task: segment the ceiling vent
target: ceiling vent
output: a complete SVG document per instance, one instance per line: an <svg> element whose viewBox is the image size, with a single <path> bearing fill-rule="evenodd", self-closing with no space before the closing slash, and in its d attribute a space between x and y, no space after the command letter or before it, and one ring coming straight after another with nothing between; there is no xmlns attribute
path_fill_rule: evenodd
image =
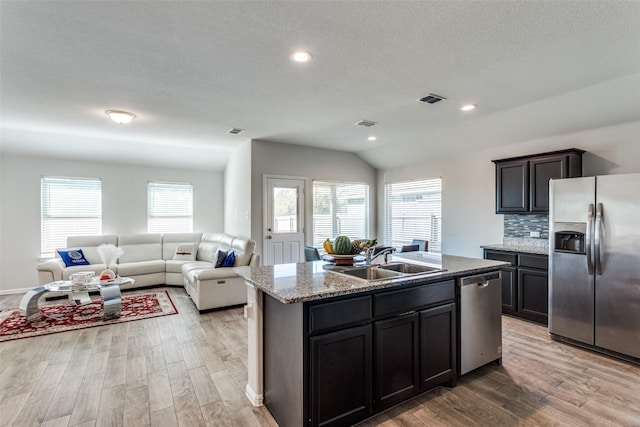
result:
<svg viewBox="0 0 640 427"><path fill-rule="evenodd" d="M430 94L424 97L418 99L418 101L425 103L434 104L441 101L446 99L447 98L441 96L430 93Z"/></svg>
<svg viewBox="0 0 640 427"><path fill-rule="evenodd" d="M374 121L364 120L364 119L360 121L355 123L357 125L367 127L371 127L377 124L378 123Z"/></svg>
<svg viewBox="0 0 640 427"><path fill-rule="evenodd" d="M231 128L228 132L228 134L238 135L239 134L245 131L243 130L245 129L235 128Z"/></svg>

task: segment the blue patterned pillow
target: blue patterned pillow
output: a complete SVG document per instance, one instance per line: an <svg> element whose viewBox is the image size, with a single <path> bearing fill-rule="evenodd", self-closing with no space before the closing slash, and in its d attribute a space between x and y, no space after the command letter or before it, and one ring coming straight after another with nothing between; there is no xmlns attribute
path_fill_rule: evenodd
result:
<svg viewBox="0 0 640 427"><path fill-rule="evenodd" d="M77 266L90 265L90 264L86 259L81 248L76 250L59 250L57 251L67 267Z"/></svg>

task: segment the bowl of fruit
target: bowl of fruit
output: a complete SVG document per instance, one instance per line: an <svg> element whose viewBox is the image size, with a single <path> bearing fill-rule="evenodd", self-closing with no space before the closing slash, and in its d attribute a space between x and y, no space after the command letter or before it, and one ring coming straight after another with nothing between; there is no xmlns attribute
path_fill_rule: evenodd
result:
<svg viewBox="0 0 640 427"><path fill-rule="evenodd" d="M348 237L343 235L337 237L332 241L328 238L323 242L323 246L327 254L324 257L324 259L337 265L352 265L356 261L362 261L361 253L368 248L376 245L378 240L356 239L352 240Z"/></svg>

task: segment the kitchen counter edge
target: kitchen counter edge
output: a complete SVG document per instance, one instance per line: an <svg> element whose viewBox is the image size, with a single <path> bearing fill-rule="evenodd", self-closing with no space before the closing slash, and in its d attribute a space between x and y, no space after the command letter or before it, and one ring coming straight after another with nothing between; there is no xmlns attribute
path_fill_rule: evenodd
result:
<svg viewBox="0 0 640 427"><path fill-rule="evenodd" d="M354 294L383 289L438 282L448 279L484 273L498 270L503 266L510 265L505 262L472 258L442 255L442 263L446 271L418 276L402 277L372 282L354 278L326 271L323 267L326 263L321 261L254 267L237 267L233 268L234 273L241 277L247 282L279 301L286 304L306 302Z"/></svg>

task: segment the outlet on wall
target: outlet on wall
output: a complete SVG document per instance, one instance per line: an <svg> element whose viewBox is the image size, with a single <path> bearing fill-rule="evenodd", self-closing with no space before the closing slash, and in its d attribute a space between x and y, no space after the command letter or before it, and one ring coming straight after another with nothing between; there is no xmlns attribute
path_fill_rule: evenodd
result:
<svg viewBox="0 0 640 427"><path fill-rule="evenodd" d="M539 238L540 236L540 232L538 231L530 231L530 237L535 238Z"/></svg>

